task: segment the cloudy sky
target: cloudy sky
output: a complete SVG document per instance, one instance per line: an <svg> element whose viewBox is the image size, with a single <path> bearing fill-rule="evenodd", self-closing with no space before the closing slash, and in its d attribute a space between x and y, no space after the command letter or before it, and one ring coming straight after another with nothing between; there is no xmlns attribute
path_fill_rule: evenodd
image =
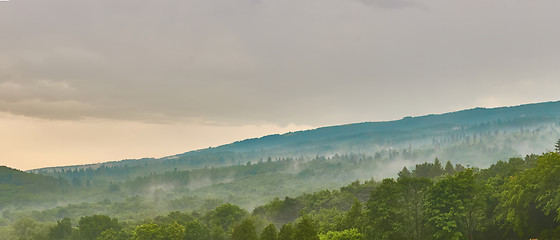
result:
<svg viewBox="0 0 560 240"><path fill-rule="evenodd" d="M556 0L453 0L118 0L11 0L0 4L0 164L22 169L117 160L126 158L159 157L263 135L344 123L385 120L478 107L491 107L560 100L560 14L560 2Z"/></svg>

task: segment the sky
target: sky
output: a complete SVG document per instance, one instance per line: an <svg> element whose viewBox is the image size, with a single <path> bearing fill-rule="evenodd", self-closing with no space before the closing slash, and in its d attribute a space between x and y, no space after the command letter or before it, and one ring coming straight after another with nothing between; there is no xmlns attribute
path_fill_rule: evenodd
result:
<svg viewBox="0 0 560 240"><path fill-rule="evenodd" d="M93 163L143 157L161 157L260 136L332 125L369 121L383 121L477 107L491 107L560 100L560 34L558 30L560 2L555 0L453 0L160 0L156 1L138 0L12 0L0 2L0 164L24 170L42 167Z"/></svg>

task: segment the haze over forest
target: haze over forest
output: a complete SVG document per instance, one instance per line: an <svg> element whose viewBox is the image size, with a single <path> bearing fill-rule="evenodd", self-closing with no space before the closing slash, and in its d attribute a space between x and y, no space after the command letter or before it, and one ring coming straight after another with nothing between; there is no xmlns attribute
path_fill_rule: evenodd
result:
<svg viewBox="0 0 560 240"><path fill-rule="evenodd" d="M0 238L8 240L355 240L560 239L560 100L559 1L403 0L179 0L95 0L12 0L0 2Z"/></svg>
<svg viewBox="0 0 560 240"><path fill-rule="evenodd" d="M98 164L49 167L25 172L0 166L1 211L0 232L11 239L166 239L199 239L204 240L233 239L257 239L249 236L265 235L265 227L277 229L295 227L311 229L308 233L286 233L290 240L303 239L301 234L308 234L325 239L382 239L385 235L400 239L450 239L453 235L462 239L475 235L482 240L505 236L517 239L537 236L542 239L556 239L560 228L555 207L556 192L545 198L536 197L544 191L550 193L556 174L553 170L560 158L560 154L550 152L560 150L560 101L488 109L478 108L443 114L404 118L396 121L349 124L267 136L165 157L117 161ZM386 217L411 216L413 208L417 212L413 220L398 217L392 227L380 223ZM544 181L533 186L539 194L525 194L526 181ZM412 230L401 229L398 224L410 225L409 221L424 222ZM506 199L513 196L525 199L530 205L511 203ZM386 201L399 203L389 208L399 213L384 212ZM511 218L502 216L513 207L521 207ZM447 218L447 211L458 211L456 217ZM446 204L445 210L435 210L436 204ZM456 227L439 229L441 224L450 224ZM400 201L401 194L414 194ZM542 175L543 179L530 178L534 174ZM356 218L352 225L343 219ZM522 220L525 213L533 216ZM450 189L457 192L446 196Z"/></svg>

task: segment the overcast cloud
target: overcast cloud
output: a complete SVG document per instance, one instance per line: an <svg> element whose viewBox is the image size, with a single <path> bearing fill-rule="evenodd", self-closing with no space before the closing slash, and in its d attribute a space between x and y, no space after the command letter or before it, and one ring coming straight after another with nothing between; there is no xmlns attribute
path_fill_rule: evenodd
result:
<svg viewBox="0 0 560 240"><path fill-rule="evenodd" d="M388 120L410 115L437 113L479 106L512 105L539 101L558 100L560 64L560 34L558 30L560 3L552 0L532 1L433 0L429 1L395 0L228 0L180 0L169 1L107 0L86 1L64 0L13 0L0 3L0 111L39 118L58 119L100 118L155 122L188 122L200 124L290 124L324 125L373 120Z"/></svg>
<svg viewBox="0 0 560 240"><path fill-rule="evenodd" d="M452 0L99 0L11 0L0 4L0 164L25 169L47 166L78 164L144 157L159 157L247 138L334 124L399 119L403 117L446 112L481 106L490 107L560 100L560 30L560 2L556 0Z"/></svg>

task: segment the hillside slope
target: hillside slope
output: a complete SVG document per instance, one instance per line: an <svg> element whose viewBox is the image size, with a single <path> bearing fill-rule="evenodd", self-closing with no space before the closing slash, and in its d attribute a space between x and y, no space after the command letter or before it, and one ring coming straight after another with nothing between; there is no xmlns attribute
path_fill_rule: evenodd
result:
<svg viewBox="0 0 560 240"><path fill-rule="evenodd" d="M28 203L36 202L45 200L43 197L42 193L60 193L66 185L66 180L62 178L57 179L47 176L24 172L4 166L0 166L0 194L0 209L6 205L24 205Z"/></svg>
<svg viewBox="0 0 560 240"><path fill-rule="evenodd" d="M401 169L425 162L439 162L443 165L448 161L462 165L484 168L500 160L532 153L541 153L552 149L560 134L560 101L514 107L491 109L475 109L446 114L409 118L388 122L364 123L336 126L241 141L219 147L190 152L160 159L129 160L95 165L72 166L35 170L34 172L51 177L43 182L52 184L41 189L55 189L48 194L22 195L4 195L6 200L0 207L12 208L24 205L35 207L40 203L45 209L70 204L68 208L83 213L95 211L91 204L102 208L113 201L119 202L137 199L159 207L154 212L183 209L187 206L202 206L206 204L227 201L249 209L278 197L293 196L306 192L312 192L327 188L338 188L357 180L377 180L392 176ZM12 181L3 185L5 193L29 194L26 186L43 186L30 182L18 186L19 181ZM10 170L13 175L29 174ZM16 199L25 199L28 203L20 202ZM55 182L62 186L54 188ZM129 219L138 219L138 215Z"/></svg>
<svg viewBox="0 0 560 240"><path fill-rule="evenodd" d="M248 139L212 148L197 150L158 159L150 158L135 160L127 160L85 165L46 168L31 170L35 172L48 172L64 170L70 170L105 167L150 168L149 172L139 170L138 175L155 172L163 172L171 170L182 170L243 164L248 161L255 162L268 157L312 157L318 155L333 155L337 153L372 153L394 149L410 148L419 149L423 148L435 152L459 140L473 142L489 133L508 134L519 130L532 131L536 130L554 132L560 120L560 101L522 105L511 107L489 108L478 108L442 114L416 117L406 117L400 120L381 122L368 122L326 127L309 130L265 136L260 138ZM552 133L540 143L521 143L517 145L534 145L523 147L528 149L512 149L514 155L522 155L534 152L543 152L554 134ZM454 159L462 163L466 159ZM487 166L492 163L486 161L483 165Z"/></svg>

